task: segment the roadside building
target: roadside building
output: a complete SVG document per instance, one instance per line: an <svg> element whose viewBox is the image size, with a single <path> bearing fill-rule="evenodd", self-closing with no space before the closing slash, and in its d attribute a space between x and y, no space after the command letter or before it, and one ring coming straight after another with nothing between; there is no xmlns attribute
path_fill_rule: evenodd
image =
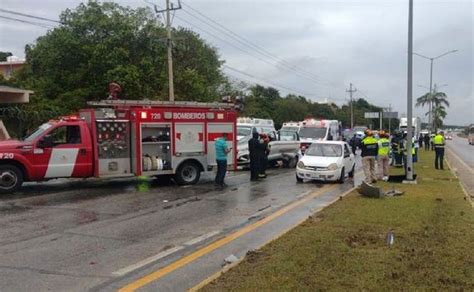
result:
<svg viewBox="0 0 474 292"><path fill-rule="evenodd" d="M19 70L24 66L26 62L25 59L20 58L15 56L9 56L8 58L7 56L7 61L1 62L0 63L0 73L4 78L8 80L12 77L13 73Z"/></svg>
<svg viewBox="0 0 474 292"><path fill-rule="evenodd" d="M33 94L33 91L29 90L20 89L7 86L0 86L0 106L14 104L24 103L28 103L30 95ZM0 141L9 139L10 137L7 130L4 125L3 121L0 119Z"/></svg>

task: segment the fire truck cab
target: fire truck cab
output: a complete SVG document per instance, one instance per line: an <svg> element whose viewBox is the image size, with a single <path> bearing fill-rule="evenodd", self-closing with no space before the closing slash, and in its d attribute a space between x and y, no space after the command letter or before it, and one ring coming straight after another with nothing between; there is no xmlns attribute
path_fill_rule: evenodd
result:
<svg viewBox="0 0 474 292"><path fill-rule="evenodd" d="M0 142L0 193L7 193L17 191L24 181L42 181L55 178L82 178L95 177L99 178L137 176L173 176L177 183L182 185L198 183L202 171L210 171L216 165L214 141L226 132L228 147L232 150L228 155L228 168L236 168L236 124L237 114L233 104L219 103L171 102L147 101L126 101L108 100L92 103L94 108L80 110L78 114L50 121L42 125L28 137L22 141L11 140Z"/></svg>

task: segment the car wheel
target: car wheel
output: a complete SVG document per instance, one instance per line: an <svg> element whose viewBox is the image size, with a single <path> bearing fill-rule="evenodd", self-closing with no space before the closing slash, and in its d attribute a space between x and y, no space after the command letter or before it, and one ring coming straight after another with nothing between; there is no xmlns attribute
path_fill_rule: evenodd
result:
<svg viewBox="0 0 474 292"><path fill-rule="evenodd" d="M351 171L349 172L348 176L351 178L353 178L355 173L355 164L354 164Z"/></svg>
<svg viewBox="0 0 474 292"><path fill-rule="evenodd" d="M191 162L183 162L179 167L175 175L175 179L178 184L181 185L190 185L195 184L199 181L200 177L200 170L199 166L195 163Z"/></svg>
<svg viewBox="0 0 474 292"><path fill-rule="evenodd" d="M345 175L345 171L344 166L341 171L340 178L339 176L338 183L342 183L340 184L344 183Z"/></svg>
<svg viewBox="0 0 474 292"><path fill-rule="evenodd" d="M0 165L0 193L4 194L8 193L12 193L20 188L24 180L22 171L18 167L11 165L6 164L4 165Z"/></svg>
<svg viewBox="0 0 474 292"><path fill-rule="evenodd" d="M285 167L288 168L295 168L298 162L298 158L296 157L294 157L285 162Z"/></svg>
<svg viewBox="0 0 474 292"><path fill-rule="evenodd" d="M296 176L296 180L298 183L302 183L303 181L303 179L299 177L298 176L297 174Z"/></svg>

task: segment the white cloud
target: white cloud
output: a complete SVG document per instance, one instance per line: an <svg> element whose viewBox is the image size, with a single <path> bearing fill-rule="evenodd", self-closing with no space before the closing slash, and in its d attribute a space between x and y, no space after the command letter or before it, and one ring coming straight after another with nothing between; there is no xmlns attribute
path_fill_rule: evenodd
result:
<svg viewBox="0 0 474 292"><path fill-rule="evenodd" d="M178 11L176 15L195 24L193 28L211 43L218 47L221 55L228 65L257 76L306 92L314 93L315 98L331 96L340 100L348 97L344 90L351 82L362 91L355 96L362 97L367 96L370 101L381 106L391 105L401 113L406 112L406 82L407 20L408 0L372 1L347 0L343 1L324 0L304 1L259 1L241 0L199 1L185 0L193 7L240 35L264 48L280 58L318 76L324 81L314 82L295 75L291 70L275 67L259 60L203 32L202 28L234 44L234 40L213 30L183 11ZM473 87L473 3L468 0L457 1L451 0L415 0L414 13L414 47L416 52L430 56L435 56L449 50L458 48L459 52L435 61L433 82L450 85L442 89L448 94L451 104L446 122L465 124L473 122L474 102ZM0 19L0 50L7 50L21 56L25 44L32 42L46 30ZM56 19L61 10L76 7L80 0L45 0L41 1L13 0L3 0L1 7ZM414 57L414 98L422 95L426 90L415 85L429 86L429 60ZM144 1L116 1L123 5L144 6ZM415 108L415 113L424 118L425 109ZM176 18L175 25L190 26ZM163 6L165 0L155 0ZM189 13L196 13L184 7Z"/></svg>

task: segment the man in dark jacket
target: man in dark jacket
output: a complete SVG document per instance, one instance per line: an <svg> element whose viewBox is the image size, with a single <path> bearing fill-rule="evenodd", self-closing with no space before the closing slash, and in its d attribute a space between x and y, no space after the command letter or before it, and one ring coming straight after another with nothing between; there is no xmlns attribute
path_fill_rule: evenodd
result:
<svg viewBox="0 0 474 292"><path fill-rule="evenodd" d="M424 145L425 145L424 149L426 150L430 150L430 138L429 134L425 134L423 138L424 138Z"/></svg>
<svg viewBox="0 0 474 292"><path fill-rule="evenodd" d="M263 147L259 140L259 135L256 131L252 133L252 138L248 140L248 144L250 163L250 167L251 175L250 180L253 181L257 181L259 176L261 155L263 152Z"/></svg>
<svg viewBox="0 0 474 292"><path fill-rule="evenodd" d="M366 130L365 134L366 134L365 138L361 141L361 153L363 170L365 175L365 181L370 184L371 183L375 183L377 180L375 169L375 165L376 157L378 154L378 142L373 136L372 131Z"/></svg>

